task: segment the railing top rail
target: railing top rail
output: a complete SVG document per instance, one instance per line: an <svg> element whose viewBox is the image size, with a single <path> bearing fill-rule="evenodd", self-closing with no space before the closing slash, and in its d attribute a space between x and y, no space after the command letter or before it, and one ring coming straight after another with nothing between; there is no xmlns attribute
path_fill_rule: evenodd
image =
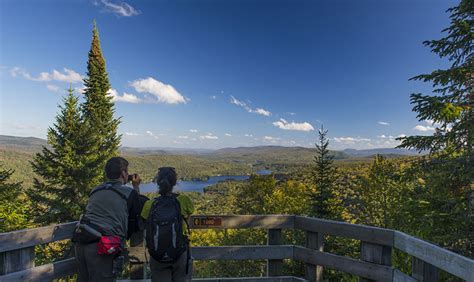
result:
<svg viewBox="0 0 474 282"><path fill-rule="evenodd" d="M441 269L457 276L467 281L474 281L474 260L460 255L415 237L411 236L399 231L394 231L394 247L410 255L418 258Z"/></svg>
<svg viewBox="0 0 474 282"><path fill-rule="evenodd" d="M299 216L295 216L295 229L298 229L307 231L318 232L324 234L332 235L350 238L367 242L389 246L393 246L394 238L394 234L393 230L369 226L366 225L352 224L344 222L315 218Z"/></svg>
<svg viewBox="0 0 474 282"><path fill-rule="evenodd" d="M195 215L190 218L190 227L194 229L262 228L271 229L297 229L350 238L367 242L394 247L468 281L474 281L474 260L457 254L417 238L408 235L402 232L369 226L352 224L341 222L300 216L284 215ZM5 233L0 233L0 253L31 247L42 244L71 238L76 222L66 223L30 229L26 229Z"/></svg>
<svg viewBox="0 0 474 282"><path fill-rule="evenodd" d="M70 223L65 223L41 227L28 229L24 229L10 232L6 233L0 233L0 253L24 248L31 247L38 245L71 238L74 228L77 222L68 222Z"/></svg>

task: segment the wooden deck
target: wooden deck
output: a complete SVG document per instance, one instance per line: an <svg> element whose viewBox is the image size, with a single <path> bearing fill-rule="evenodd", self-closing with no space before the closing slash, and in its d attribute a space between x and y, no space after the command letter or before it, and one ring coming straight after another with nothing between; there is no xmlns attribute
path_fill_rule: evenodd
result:
<svg viewBox="0 0 474 282"><path fill-rule="evenodd" d="M440 269L456 276L465 281L474 282L474 261L427 242L398 231L334 221L297 216L275 215L217 215L213 216L193 216L190 220L190 228L195 229L223 229L258 228L267 229L268 244L264 246L236 246L192 247L194 260L267 260L267 277L194 279L193 281L321 281L324 268L330 268L359 276L361 281L438 281ZM72 232L76 223L72 222L39 228L22 230L0 234L0 281L47 281L73 274L76 270L74 257L50 264L38 266L34 266L34 247L39 244L43 244L71 238ZM360 241L361 254L359 259L323 252L323 235L329 235L355 239ZM135 281L150 281L144 280L145 252L143 244L143 234L137 234L130 240L131 246L128 250L128 260L131 266L130 280ZM412 275L408 275L393 267L391 263L391 252L395 248L413 257ZM300 261L306 264L306 278L281 276L281 267L285 258ZM298 229L306 232L307 238L305 246L282 245L282 229Z"/></svg>

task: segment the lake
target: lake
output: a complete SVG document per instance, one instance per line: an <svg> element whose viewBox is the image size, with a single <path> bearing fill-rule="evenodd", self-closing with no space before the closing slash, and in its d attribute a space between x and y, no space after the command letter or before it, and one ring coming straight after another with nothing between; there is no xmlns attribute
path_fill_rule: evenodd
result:
<svg viewBox="0 0 474 282"><path fill-rule="evenodd" d="M178 181L173 191L196 192L203 192L204 188L215 184L219 182L228 180L243 181L249 179L250 175L238 175L234 176L228 175L222 176L212 176L206 181ZM156 183L151 182L149 183L142 183L140 186L140 192L143 193L156 192L158 188ZM259 170L256 174L263 175L267 175L273 173L269 170Z"/></svg>

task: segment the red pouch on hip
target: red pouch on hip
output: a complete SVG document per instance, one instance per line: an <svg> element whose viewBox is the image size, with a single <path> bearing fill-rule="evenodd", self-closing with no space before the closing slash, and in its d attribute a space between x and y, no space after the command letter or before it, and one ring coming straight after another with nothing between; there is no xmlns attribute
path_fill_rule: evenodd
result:
<svg viewBox="0 0 474 282"><path fill-rule="evenodd" d="M120 253L122 249L121 244L121 239L119 236L113 235L109 235L111 236L102 236L97 244L97 253L100 255L114 255Z"/></svg>

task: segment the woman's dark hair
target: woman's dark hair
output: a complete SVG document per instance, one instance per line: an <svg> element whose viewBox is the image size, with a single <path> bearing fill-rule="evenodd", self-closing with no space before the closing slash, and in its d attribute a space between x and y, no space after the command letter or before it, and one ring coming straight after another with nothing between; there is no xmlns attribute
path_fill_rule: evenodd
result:
<svg viewBox="0 0 474 282"><path fill-rule="evenodd" d="M107 178L112 180L120 178L122 171L127 170L129 164L127 160L121 157L112 157L112 158L108 160L105 166L105 170L106 176Z"/></svg>
<svg viewBox="0 0 474 282"><path fill-rule="evenodd" d="M172 191L174 185L175 187L177 180L177 174L174 167L160 167L158 171L157 175L155 178L156 182L159 186L159 194L161 195L165 195Z"/></svg>

